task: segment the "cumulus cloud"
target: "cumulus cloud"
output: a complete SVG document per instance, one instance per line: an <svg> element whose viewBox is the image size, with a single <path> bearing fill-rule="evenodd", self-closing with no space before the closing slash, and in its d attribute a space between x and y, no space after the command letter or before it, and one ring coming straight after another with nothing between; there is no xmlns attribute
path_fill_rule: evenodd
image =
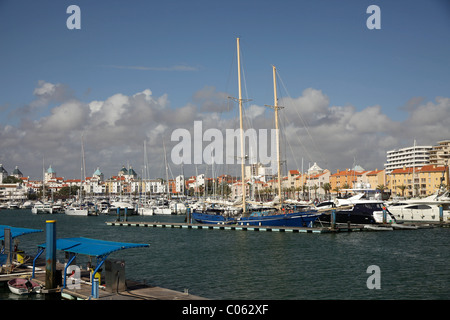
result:
<svg viewBox="0 0 450 320"><path fill-rule="evenodd" d="M72 93L70 89L66 86L62 84L55 84L47 82L43 80L38 80L38 86L34 89L33 93L37 98L29 104L31 108L46 106L50 103L57 102L55 103L61 102L68 99L68 98L72 97Z"/></svg>
<svg viewBox="0 0 450 320"><path fill-rule="evenodd" d="M227 129L237 129L239 124L235 116L230 116L226 113L237 113L237 109L227 102L228 95L211 87L204 87L193 94L191 101L182 106L171 106L168 94L154 96L150 88L128 95L116 93L105 99L83 102L75 98L67 86L40 81L34 91L35 98L30 105L50 108L49 113L32 120L26 116L16 125L0 125L0 163L9 168L19 165L24 174L39 178L42 171L42 159L45 158L46 166L50 164L57 170L58 175L68 178L78 177L80 173L81 153L81 137L84 137L87 175L91 175L98 165L107 177L117 174L122 165L130 164L140 174L143 158L143 142L147 143L148 156L153 177L164 176L163 139L166 143L167 155L176 143L170 141L171 132L182 127L192 134L194 121L202 120L203 132L210 128L217 128L223 132ZM309 88L296 97L280 99L280 105L285 107L280 113L280 121L284 133L282 147L288 169L301 169L301 159L306 164L315 162L333 171L352 167L355 157L358 164L367 169L383 168L387 150L411 145L415 138L419 144L432 145L441 140L450 138L450 130L447 122L450 111L450 98L437 96L433 102L418 98L410 101L405 109L406 119L402 121L394 121L387 116L379 105L361 107L349 105L341 106L332 105L328 96L320 90ZM245 114L255 129L273 129L273 110L254 104L246 105ZM185 166L185 174L194 174L196 170ZM174 176L180 172L174 167ZM203 142L204 149L209 143Z"/></svg>
<svg viewBox="0 0 450 320"><path fill-rule="evenodd" d="M200 111L205 112L225 112L229 111L233 106L229 99L229 95L224 92L217 92L215 87L210 86L206 86L194 93L193 98L194 103L198 104Z"/></svg>

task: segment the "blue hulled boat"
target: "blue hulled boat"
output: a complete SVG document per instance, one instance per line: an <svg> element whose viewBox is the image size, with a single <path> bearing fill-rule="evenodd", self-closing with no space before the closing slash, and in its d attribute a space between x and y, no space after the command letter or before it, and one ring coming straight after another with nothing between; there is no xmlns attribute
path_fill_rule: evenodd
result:
<svg viewBox="0 0 450 320"><path fill-rule="evenodd" d="M276 226L299 227L312 227L313 224L320 215L314 210L296 212L294 211L283 214L284 213L265 213L251 214L250 216L232 217L226 216L219 213L197 212L193 210L192 216L198 223L209 224L232 224L256 226Z"/></svg>
<svg viewBox="0 0 450 320"><path fill-rule="evenodd" d="M271 207L261 207L259 206L247 208L245 187L242 188L242 206L239 210L226 208L211 208L201 211L193 210L192 217L197 223L212 224L232 224L258 226L277 226L300 227L312 227L313 224L320 215L317 211L308 207L284 205L281 190L281 168L278 127L278 111L281 107L278 106L276 79L276 70L274 65L273 67L274 97L274 106L270 106L275 110L275 121L277 136L277 151L278 173L278 196L281 202ZM239 102L240 118L240 123L241 155L245 154L244 149L243 125L242 116L242 104L243 100L241 94L240 58L239 39L238 37L237 42L238 74L239 92L239 99L235 99ZM241 168L242 180L245 181L244 169L245 157L241 157Z"/></svg>

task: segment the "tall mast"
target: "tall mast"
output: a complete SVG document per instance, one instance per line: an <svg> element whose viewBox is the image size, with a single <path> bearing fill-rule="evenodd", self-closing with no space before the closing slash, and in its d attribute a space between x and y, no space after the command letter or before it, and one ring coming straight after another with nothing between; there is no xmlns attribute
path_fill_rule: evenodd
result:
<svg viewBox="0 0 450 320"><path fill-rule="evenodd" d="M242 206L244 216L246 213L246 199L245 176L245 171L244 167L245 163L244 144L243 119L243 111L242 113L243 105L241 83L241 77L240 54L240 38L237 38L237 51L238 73L238 77L239 97L238 99L239 103L240 125L240 132L241 154L241 165L242 187L242 202L243 202Z"/></svg>
<svg viewBox="0 0 450 320"><path fill-rule="evenodd" d="M277 167L278 175L278 193L280 201L280 208L281 208L283 201L282 202L281 183L281 168L280 151L279 134L278 115L278 111L281 107L278 106L277 90L276 75L276 69L274 65L273 67L273 73L274 95L274 105L273 107L275 111L275 121L276 133L277 163L278 169Z"/></svg>
<svg viewBox="0 0 450 320"><path fill-rule="evenodd" d="M276 140L277 163L278 179L277 177L278 183L277 181L278 187L278 194L280 202L279 207L280 209L282 206L283 202L281 188L281 161L280 156L279 127L279 123L278 110L284 107L278 105L277 91L276 74L276 70L275 66L271 66L273 67L273 74L274 96L274 104L273 106L267 105L266 106L274 109L275 111L275 118ZM303 164L303 159L302 162Z"/></svg>

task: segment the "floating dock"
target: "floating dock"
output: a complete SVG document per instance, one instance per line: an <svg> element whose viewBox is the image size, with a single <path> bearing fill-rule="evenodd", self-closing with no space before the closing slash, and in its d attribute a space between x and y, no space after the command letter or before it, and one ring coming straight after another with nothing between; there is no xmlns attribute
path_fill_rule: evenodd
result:
<svg viewBox="0 0 450 320"><path fill-rule="evenodd" d="M191 229L227 230L259 231L278 232L308 233L319 233L343 232L364 231L364 226L362 225L340 226L334 229L323 227L295 227L273 226L259 226L239 224L195 224L185 223L163 222L140 222L118 221L105 222L109 226L119 226L142 227L176 228Z"/></svg>
<svg viewBox="0 0 450 320"><path fill-rule="evenodd" d="M15 246L13 251L13 239L22 235L43 231L36 229L20 228L8 226L0 226L0 239L4 243L0 251L0 283L5 284L12 279L21 278L31 279L42 287L40 291L44 296L46 300L58 300L62 299L79 300L205 300L204 298L189 294L186 290L184 293L127 280L125 276L125 262L121 260L110 260L106 258L113 252L126 249L149 247L149 244L141 244L110 241L80 237L56 239L56 220L46 220L46 242L37 246L40 251L33 257L27 256ZM75 264L77 255L85 255L96 259L97 263L95 267L89 262L84 270ZM56 260L56 250L64 251L66 263L62 264ZM100 275L103 267L105 268L104 276ZM45 259L39 257L45 252Z"/></svg>
<svg viewBox="0 0 450 320"><path fill-rule="evenodd" d="M113 292L107 288L104 284L101 285L98 294L98 298L94 299L91 294L92 289L92 285L90 281L90 272L87 270L81 270L81 281L79 289L62 289L60 285L54 292L61 292L61 299L74 300L207 300L205 298L190 294L187 292L181 292L155 286L130 280L126 280L126 289L119 292ZM30 278L32 275L32 265L28 263L17 268L12 272L8 274L0 274L0 282L6 286L6 282L12 279L20 277ZM44 259L38 259L37 266L33 280L43 286L45 285L45 263ZM57 262L57 270L62 273L64 269L64 265Z"/></svg>
<svg viewBox="0 0 450 320"><path fill-rule="evenodd" d="M232 230L255 231L281 232L304 233L313 233L317 234L347 232L370 231L401 230L409 230L429 228L440 227L438 226L447 227L449 224L436 224L432 223L422 224L395 224L377 225L377 228L367 228L366 225L358 224L337 224L335 228L327 227L301 227L259 226L240 224L207 224L166 222L154 222L148 221L144 222L120 221L111 221L105 223L109 226L117 226L161 228L203 229L212 230Z"/></svg>

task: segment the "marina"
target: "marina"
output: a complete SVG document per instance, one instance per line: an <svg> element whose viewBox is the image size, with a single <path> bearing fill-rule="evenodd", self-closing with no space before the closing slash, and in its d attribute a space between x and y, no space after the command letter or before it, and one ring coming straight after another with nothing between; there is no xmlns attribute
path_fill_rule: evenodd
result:
<svg viewBox="0 0 450 320"><path fill-rule="evenodd" d="M448 268L449 255L448 246L448 228L442 228L435 224L408 231L375 232L362 229L351 229L358 232L337 232L311 233L300 235L301 231L269 232L245 232L255 229L239 226L233 229L211 228L217 226L187 226L184 216L129 216L126 221L115 222L114 216L69 216L56 214L58 239L76 236L132 243L148 243L151 247L129 249L111 254L111 260L124 260L126 264L126 277L130 292L139 295L144 292L150 297L168 299L189 299L198 297L216 300L231 299L266 299L270 300L327 299L450 299ZM28 210L3 210L0 217L2 224L42 230L48 215L34 215ZM34 257L38 245L44 243L45 235L39 232L20 237L19 247ZM367 267L374 264L379 265L382 271L382 290L370 290L366 288ZM89 274L85 267L88 260L79 255L76 264L82 266L81 279L88 282ZM100 290L100 299L127 299L131 297ZM8 289L6 283L0 291L0 299L17 299ZM80 299L91 295L91 285L81 283L84 293ZM61 251L58 255L59 264L66 259ZM42 299L42 293L30 299ZM38 272L36 278L44 276Z"/></svg>
<svg viewBox="0 0 450 320"><path fill-rule="evenodd" d="M187 291L183 293L168 289L148 285L134 281L127 281L125 277L125 260L108 260L109 255L114 252L126 249L149 247L149 245L108 241L81 237L75 238L56 238L56 220L46 220L46 243L38 245L39 250L36 256L27 256L24 251L19 251L16 238L30 234L43 232L39 229L19 228L0 224L0 239L2 239L2 245L0 257L0 283L6 283L12 294L19 295L27 295L42 294L46 300L58 300L62 299L73 300L205 300L199 296L190 295ZM79 254L86 255L97 260L97 266L92 266L90 261L85 271L74 263ZM65 251L66 262L63 264L56 261L56 250ZM105 266L105 278L102 283L101 271ZM39 258L46 251L46 259Z"/></svg>
<svg viewBox="0 0 450 320"><path fill-rule="evenodd" d="M86 270L81 271L80 286L78 289L58 288L55 292L61 293L61 299L68 300L205 300L205 298L189 294L189 292L180 292L160 287L153 286L140 282L129 280L126 281L126 288L116 292L110 288L108 288L104 285L100 286L97 299L92 297L92 284L90 281L90 273ZM13 273L6 275L0 275L0 284L19 279L25 280L32 276L32 266L28 265L24 265ZM35 274L33 281L43 287L45 286L45 262L41 259L38 263L38 270ZM44 299L45 289L34 293L40 296L35 299ZM61 273L64 269L64 265L58 263L57 268Z"/></svg>

